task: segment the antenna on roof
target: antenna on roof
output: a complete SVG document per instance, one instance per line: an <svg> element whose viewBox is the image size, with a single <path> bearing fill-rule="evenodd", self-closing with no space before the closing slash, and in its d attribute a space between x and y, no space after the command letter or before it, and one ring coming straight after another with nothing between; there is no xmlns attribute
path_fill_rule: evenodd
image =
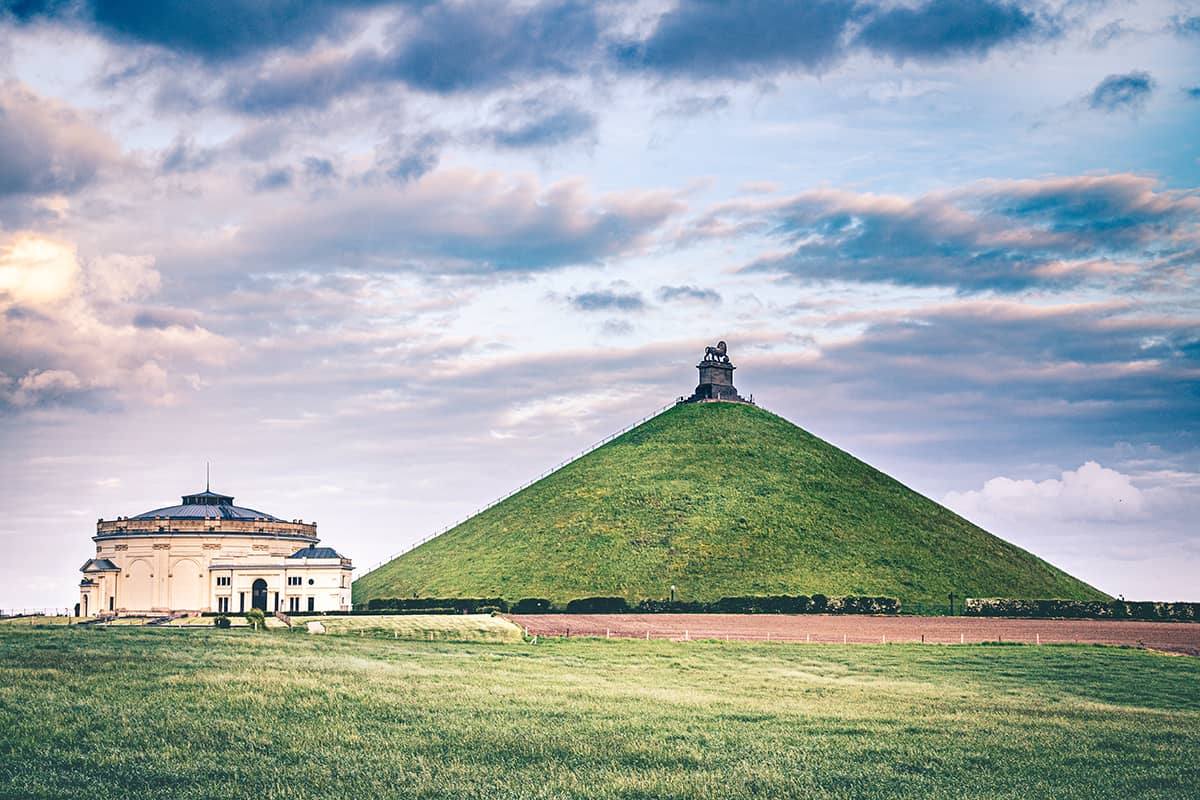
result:
<svg viewBox="0 0 1200 800"><path fill-rule="evenodd" d="M210 462L206 462L206 492L210 492Z"/></svg>

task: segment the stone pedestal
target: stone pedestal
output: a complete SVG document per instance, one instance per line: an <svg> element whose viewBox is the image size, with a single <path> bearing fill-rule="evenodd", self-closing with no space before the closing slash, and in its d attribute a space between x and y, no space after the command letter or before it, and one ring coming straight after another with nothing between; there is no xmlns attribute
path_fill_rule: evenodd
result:
<svg viewBox="0 0 1200 800"><path fill-rule="evenodd" d="M748 402L737 393L732 377L735 367L725 354L725 345L722 341L717 348L708 348L704 359L697 366L699 373L699 383L688 402L715 400Z"/></svg>
<svg viewBox="0 0 1200 800"><path fill-rule="evenodd" d="M731 363L706 360L701 362L698 366L700 376L699 383L694 392L693 398L699 400L740 400L732 379L733 372L735 368Z"/></svg>

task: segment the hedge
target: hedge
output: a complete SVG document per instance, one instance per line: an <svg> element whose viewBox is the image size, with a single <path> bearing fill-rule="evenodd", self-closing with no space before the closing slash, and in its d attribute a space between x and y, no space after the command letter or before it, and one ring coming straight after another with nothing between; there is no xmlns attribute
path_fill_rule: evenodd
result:
<svg viewBox="0 0 1200 800"><path fill-rule="evenodd" d="M515 614L528 614L549 613L553 613L553 606L550 600L542 598L525 598L512 605L510 610Z"/></svg>
<svg viewBox="0 0 1200 800"><path fill-rule="evenodd" d="M768 596L726 597L713 604L712 610L721 613L736 613L747 614L764 613L787 614L822 613L841 614L899 614L901 605L898 598L874 596L851 596L831 598L818 594L811 597L782 595Z"/></svg>
<svg viewBox="0 0 1200 800"><path fill-rule="evenodd" d="M565 609L566 613L592 614L627 613L631 610L625 599L620 597L591 597L575 599L568 602Z"/></svg>
<svg viewBox="0 0 1200 800"><path fill-rule="evenodd" d="M547 605L540 613L555 611L562 613L672 613L789 614L820 613L863 614L899 614L900 600L889 597L863 597L851 596L830 598L819 594L811 597L799 595L725 597L713 602L691 601L644 600L631 609L623 598L609 597L581 598L568 602L565 608L553 609ZM513 605L514 613L530 613L517 610L526 600Z"/></svg>
<svg viewBox="0 0 1200 800"><path fill-rule="evenodd" d="M711 613L713 604L695 601L676 601L647 599L638 603L636 609L637 613Z"/></svg>
<svg viewBox="0 0 1200 800"><path fill-rule="evenodd" d="M510 606L501 598L375 598L368 602L367 609L372 611L389 609L409 611L419 610L432 612L451 609L460 613L480 613L479 609L486 607L496 608L506 612Z"/></svg>
<svg viewBox="0 0 1200 800"><path fill-rule="evenodd" d="M369 601L365 612L360 609L353 613L488 613L494 609L517 614L565 613L572 614L656 613L804 614L809 613L858 614L899 614L901 605L897 598L870 596L827 597L818 593L812 596L788 595L727 597L711 602L693 601L643 600L633 607L622 597L591 597L572 599L563 606L555 606L550 600L542 598L524 598L511 605L499 598L377 598Z"/></svg>
<svg viewBox="0 0 1200 800"><path fill-rule="evenodd" d="M1168 621L1200 621L1200 603L1177 602L1085 601L1044 599L1036 600L993 598L982 599L968 598L965 602L964 613L969 616L1037 618L1122 619Z"/></svg>

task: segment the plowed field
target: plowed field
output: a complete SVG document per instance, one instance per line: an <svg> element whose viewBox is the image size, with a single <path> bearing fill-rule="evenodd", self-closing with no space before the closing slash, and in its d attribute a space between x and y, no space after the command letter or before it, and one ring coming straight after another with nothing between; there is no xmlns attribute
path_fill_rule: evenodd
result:
<svg viewBox="0 0 1200 800"><path fill-rule="evenodd" d="M709 639L836 643L920 642L950 644L995 641L1030 643L1087 643L1134 646L1200 657L1200 623L1179 623L1128 621L998 619L966 617L893 617L820 615L635 614L617 615L551 615L512 615L508 617L531 633L541 636L647 638L681 640Z"/></svg>

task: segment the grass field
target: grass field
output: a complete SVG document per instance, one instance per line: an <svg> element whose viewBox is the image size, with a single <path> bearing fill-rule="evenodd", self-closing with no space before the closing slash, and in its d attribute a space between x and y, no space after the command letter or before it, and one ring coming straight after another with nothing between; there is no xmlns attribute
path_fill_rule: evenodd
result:
<svg viewBox="0 0 1200 800"><path fill-rule="evenodd" d="M1068 646L825 646L577 640L523 644L468 644L239 631L12 627L0 630L0 797L491 798L1003 798L1194 798L1200 777L1200 660L1112 648Z"/></svg>
<svg viewBox="0 0 1200 800"><path fill-rule="evenodd" d="M676 406L445 533L354 581L352 592L356 605L374 598L457 597L547 598L559 603L588 596L620 596L630 601L668 598L674 585L678 599L715 601L724 596L785 594L884 595L928 603L936 613L949 596L1102 599L1106 596L1033 555L990 534L843 451L767 411L745 404L707 403Z"/></svg>
<svg viewBox="0 0 1200 800"><path fill-rule="evenodd" d="M466 642L522 642L522 630L504 618L487 615L360 615L351 617L333 616L292 616L297 631L303 630L308 620L320 621L328 634L359 635L370 637Z"/></svg>
<svg viewBox="0 0 1200 800"><path fill-rule="evenodd" d="M76 624L85 618L78 617L56 616L48 616L38 615L36 616L30 616L10 617L0 618L0 626L46 626Z"/></svg>

